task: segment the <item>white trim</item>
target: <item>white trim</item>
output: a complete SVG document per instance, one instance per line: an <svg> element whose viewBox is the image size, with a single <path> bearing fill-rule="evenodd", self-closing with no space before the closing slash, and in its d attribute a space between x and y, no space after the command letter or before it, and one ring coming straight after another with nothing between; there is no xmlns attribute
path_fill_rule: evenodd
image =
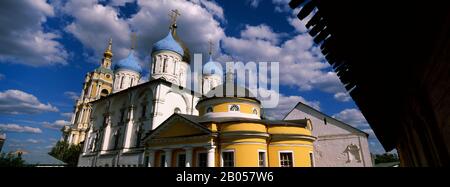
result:
<svg viewBox="0 0 450 187"><path fill-rule="evenodd" d="M315 156L313 151L309 151L309 155L308 155L310 158L310 163L312 164L311 167L315 167L316 163L315 165Z"/></svg>
<svg viewBox="0 0 450 187"><path fill-rule="evenodd" d="M236 167L236 159L235 150L233 149L224 149L226 150L221 150L220 157L221 162L220 165L222 167L224 167L223 153L228 152L232 152L233 154L233 167Z"/></svg>
<svg viewBox="0 0 450 187"><path fill-rule="evenodd" d="M268 158L267 152L268 151L263 149L259 149L257 150L258 156L257 154L258 158L258 167L262 167L260 166L259 165L259 155L262 151L264 154L264 167L268 167L267 156Z"/></svg>
<svg viewBox="0 0 450 187"><path fill-rule="evenodd" d="M292 155L292 167L295 167L295 160L294 151L290 150L280 150L282 151L278 151L278 159L279 167L283 167L281 165L281 153L291 153Z"/></svg>
<svg viewBox="0 0 450 187"><path fill-rule="evenodd" d="M199 162L200 164L200 159L199 154L203 153L206 154L206 164L208 160L207 156L208 152L207 150L202 150L204 151L198 151L194 154L196 154L196 167L200 167Z"/></svg>

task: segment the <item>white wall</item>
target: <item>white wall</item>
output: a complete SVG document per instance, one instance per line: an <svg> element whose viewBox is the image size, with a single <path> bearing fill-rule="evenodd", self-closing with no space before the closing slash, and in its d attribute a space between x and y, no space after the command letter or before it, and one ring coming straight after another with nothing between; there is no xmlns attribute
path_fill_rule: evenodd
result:
<svg viewBox="0 0 450 187"><path fill-rule="evenodd" d="M297 106L286 116L285 120L302 119L307 118L311 120L313 129L312 134L318 138L314 143L314 151L315 167L371 167L372 163L366 134L359 131L347 125L326 116L318 113L307 107ZM347 147L352 144L357 145L360 149L361 160L359 162L355 160L349 162L347 152L345 152ZM323 118L327 118L327 123L326 125Z"/></svg>

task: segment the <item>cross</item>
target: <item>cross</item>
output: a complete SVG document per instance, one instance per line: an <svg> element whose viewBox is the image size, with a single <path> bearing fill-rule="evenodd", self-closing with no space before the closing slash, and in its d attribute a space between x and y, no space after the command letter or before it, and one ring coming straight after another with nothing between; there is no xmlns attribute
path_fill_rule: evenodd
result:
<svg viewBox="0 0 450 187"><path fill-rule="evenodd" d="M131 33L131 37L130 35L131 39L131 49L135 49L136 47L136 33L132 32L134 33Z"/></svg>
<svg viewBox="0 0 450 187"><path fill-rule="evenodd" d="M169 15L171 19L172 23L172 25L175 25L176 24L176 20L179 15L180 17L180 14L178 10L176 8L175 10L171 10L171 13Z"/></svg>
<svg viewBox="0 0 450 187"><path fill-rule="evenodd" d="M213 43L211 40L208 41L209 45L209 55L213 54L212 53L212 49L214 44Z"/></svg>

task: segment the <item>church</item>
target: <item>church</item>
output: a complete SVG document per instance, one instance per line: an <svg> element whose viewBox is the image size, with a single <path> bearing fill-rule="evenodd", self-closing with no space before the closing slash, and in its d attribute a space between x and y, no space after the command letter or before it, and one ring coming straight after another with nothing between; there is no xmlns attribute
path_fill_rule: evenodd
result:
<svg viewBox="0 0 450 187"><path fill-rule="evenodd" d="M232 71L227 73L224 79L219 72L215 74L206 73L202 75L200 93L187 88L189 83L190 50L177 35L176 16L180 14L175 10L172 15L172 23L166 36L154 44L151 51L150 81L140 84L143 70L132 46L127 57L118 61L113 66L112 39L107 46L100 67L87 74L80 97L76 102L71 124L62 129L64 140L72 144L82 144L82 151L78 163L78 167L313 167L317 161L314 150L317 138L314 134L314 125L310 118L300 118L280 120L268 120L264 118L260 100L246 88L236 85ZM209 62L213 62L210 51Z"/></svg>

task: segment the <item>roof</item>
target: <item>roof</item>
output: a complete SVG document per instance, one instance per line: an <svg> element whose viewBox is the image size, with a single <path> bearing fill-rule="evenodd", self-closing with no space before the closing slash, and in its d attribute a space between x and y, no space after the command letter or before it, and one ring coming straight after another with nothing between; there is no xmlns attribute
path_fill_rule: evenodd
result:
<svg viewBox="0 0 450 187"><path fill-rule="evenodd" d="M245 98L254 100L260 103L260 102L250 90L235 83L231 83L227 80L226 82L213 88L200 99L199 103L206 100L217 98Z"/></svg>
<svg viewBox="0 0 450 187"><path fill-rule="evenodd" d="M340 124L350 128L364 134L367 136L369 136L369 134L363 131L348 124L332 117L312 107L301 102L300 102L288 113L287 113L283 119L284 119L295 109L301 106L306 108L317 114L327 118L327 119L331 119L331 120L336 122Z"/></svg>
<svg viewBox="0 0 450 187"><path fill-rule="evenodd" d="M114 66L114 70L116 70L125 69L134 71L140 73L142 72L142 69L140 65L139 64L139 60L136 56L134 50L130 50L130 51L129 55L125 58L121 60Z"/></svg>
<svg viewBox="0 0 450 187"><path fill-rule="evenodd" d="M24 154L22 155L22 159L26 161L24 162L28 165L39 165L52 166L50 165L56 166L60 166L67 165L67 164L51 156L46 153L41 153L43 154Z"/></svg>
<svg viewBox="0 0 450 187"><path fill-rule="evenodd" d="M171 31L170 30L166 37L159 41L154 44L152 49L152 53L165 50L172 51L182 56L184 55L184 51L181 45L175 39L173 36Z"/></svg>

